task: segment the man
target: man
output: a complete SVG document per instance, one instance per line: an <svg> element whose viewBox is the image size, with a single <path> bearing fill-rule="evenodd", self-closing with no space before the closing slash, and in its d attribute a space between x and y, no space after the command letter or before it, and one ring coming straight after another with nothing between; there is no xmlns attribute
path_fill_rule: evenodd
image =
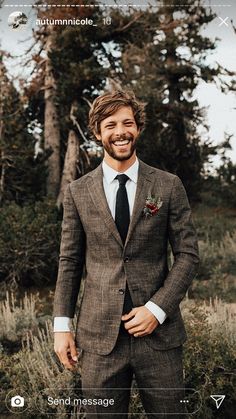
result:
<svg viewBox="0 0 236 419"><path fill-rule="evenodd" d="M54 305L55 352L65 367L72 369L77 359L76 344L81 351L81 377L84 396L91 399L106 398L115 402L108 407L95 404L86 407L87 417L110 417L127 418L131 384L134 373L144 408L148 417L164 417L168 414L182 413L181 402L183 383L182 348L186 335L179 306L196 272L199 260L196 235L191 219L191 213L183 185L177 176L148 166L136 157L136 141L144 125L144 107L131 92L115 91L98 97L94 102L89 114L89 127L104 149L104 160L96 169L70 184L65 193L60 258ZM69 327L69 318L73 318L83 271L85 279L83 296L74 339ZM168 271L167 260L167 248L169 240L174 257L173 266Z"/></svg>

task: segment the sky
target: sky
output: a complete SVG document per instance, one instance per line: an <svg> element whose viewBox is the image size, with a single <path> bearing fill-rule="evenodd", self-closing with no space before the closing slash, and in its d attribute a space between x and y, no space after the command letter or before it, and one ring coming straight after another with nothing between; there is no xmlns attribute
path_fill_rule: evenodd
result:
<svg viewBox="0 0 236 419"><path fill-rule="evenodd" d="M32 30L35 26L35 14L34 10L31 6L35 2L31 0L18 1L16 0L5 0L0 11L0 48L11 53L15 58L7 61L7 67L10 74L19 77L28 77L30 73L30 69L22 71L22 67L20 63L22 56L32 42ZM224 133L233 134L231 142L232 150L228 152L228 155L236 164L236 92L224 94L213 84L208 84L202 81L195 91L194 95L198 100L201 106L206 107L206 119L209 126L209 137L214 144L220 143L224 138ZM203 32L204 35L208 36L212 39L219 38L217 49L207 58L208 64L213 64L217 62L232 71L236 71L236 35L232 27L232 22L236 27L236 0L217 0L215 1L204 1L205 6L210 5L217 16L206 28ZM24 12L28 19L27 25L23 28L14 30L8 24L8 16L16 11ZM123 0L116 0L118 5L123 5L127 9L126 4L139 5L136 7L145 7L146 0L127 1ZM220 162L220 158L216 156L213 161L214 166L218 166ZM114 4L113 0L102 1L108 8L110 4ZM63 0L54 2L58 6L63 4ZM71 4L76 4L76 1L71 0Z"/></svg>

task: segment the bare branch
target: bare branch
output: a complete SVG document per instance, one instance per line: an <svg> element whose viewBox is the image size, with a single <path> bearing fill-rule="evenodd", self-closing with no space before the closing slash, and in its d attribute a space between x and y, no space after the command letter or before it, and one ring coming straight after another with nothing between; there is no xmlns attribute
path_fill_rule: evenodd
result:
<svg viewBox="0 0 236 419"><path fill-rule="evenodd" d="M70 114L70 118L73 124L74 125L76 126L80 134L85 142L87 142L87 140L74 114L74 112L75 114L78 108L78 105L76 101L74 101L71 106Z"/></svg>
<svg viewBox="0 0 236 419"><path fill-rule="evenodd" d="M122 32L124 31L134 24L140 17L144 15L144 14L145 13L141 12L139 13L131 20L124 26L120 28L115 29L114 32Z"/></svg>
<svg viewBox="0 0 236 419"><path fill-rule="evenodd" d="M92 104L87 98L83 97L81 98L88 104L91 109L92 105Z"/></svg>

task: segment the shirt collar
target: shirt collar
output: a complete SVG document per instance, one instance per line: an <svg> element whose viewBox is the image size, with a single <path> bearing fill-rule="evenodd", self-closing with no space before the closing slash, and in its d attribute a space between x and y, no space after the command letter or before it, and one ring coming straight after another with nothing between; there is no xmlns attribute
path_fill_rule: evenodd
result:
<svg viewBox="0 0 236 419"><path fill-rule="evenodd" d="M113 181L118 174L120 174L122 173L120 172L118 172L112 168L106 163L104 159L103 159L102 163L103 175L105 179L105 181L109 184ZM133 182L137 183L138 175L139 162L136 156L136 159L132 166L131 166L124 172L122 172L123 173L127 175Z"/></svg>

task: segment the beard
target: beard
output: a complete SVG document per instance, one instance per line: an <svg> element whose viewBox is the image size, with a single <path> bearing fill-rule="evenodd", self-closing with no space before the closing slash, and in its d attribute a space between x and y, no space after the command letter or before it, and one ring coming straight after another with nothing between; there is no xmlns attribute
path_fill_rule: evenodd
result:
<svg viewBox="0 0 236 419"><path fill-rule="evenodd" d="M104 149L105 149L109 156L118 161L124 161L130 159L136 149L136 141L132 135L130 134L125 134L121 136L117 138L118 137L109 139L109 143L103 144ZM126 152L120 152L120 154L118 150L116 150L116 146L113 143L118 140L128 140L131 145L128 151Z"/></svg>

